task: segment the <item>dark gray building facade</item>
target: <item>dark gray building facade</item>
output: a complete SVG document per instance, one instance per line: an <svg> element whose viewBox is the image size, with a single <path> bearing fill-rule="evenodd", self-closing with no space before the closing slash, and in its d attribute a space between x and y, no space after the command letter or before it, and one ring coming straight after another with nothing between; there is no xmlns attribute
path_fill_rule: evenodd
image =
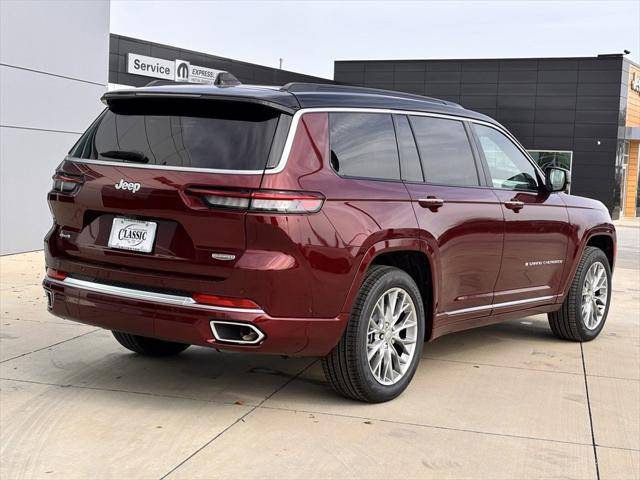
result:
<svg viewBox="0 0 640 480"><path fill-rule="evenodd" d="M461 60L362 60L336 61L333 80L303 74L119 35L111 34L109 49L109 89L124 86L143 86L156 79L176 80L179 62L188 62L193 68L212 69L229 72L245 84L282 85L291 82L338 83L400 91L446 99L495 118L509 129L541 165L554 164L572 169L571 193L597 199L603 202L615 217L640 215L638 142L640 138L640 71L638 66L620 55L604 55L596 57L562 58ZM167 76L134 68L133 59L138 59L151 69L155 67L171 69L171 74Z"/></svg>
<svg viewBox="0 0 640 480"><path fill-rule="evenodd" d="M597 199L603 202L616 218L621 212L622 187L625 183L622 152L625 144L625 123L630 65L634 65L621 55L573 58L454 60L336 61L334 78L337 82L355 85L395 90L446 99L491 116L507 127L534 156L549 159L558 158L571 166L572 175L571 193Z"/></svg>

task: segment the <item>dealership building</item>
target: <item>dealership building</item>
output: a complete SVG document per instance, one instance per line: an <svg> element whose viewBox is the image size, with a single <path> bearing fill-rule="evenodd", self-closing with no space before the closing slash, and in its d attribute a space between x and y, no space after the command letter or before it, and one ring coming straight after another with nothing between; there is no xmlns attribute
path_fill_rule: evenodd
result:
<svg viewBox="0 0 640 480"><path fill-rule="evenodd" d="M543 167L551 164L565 167L572 172L571 193L598 199L606 205L614 218L640 215L638 188L638 146L640 142L640 68L620 54L573 58L454 60L433 60L335 61L334 81L141 40L111 34L109 59L109 81L112 86L142 86L155 79L190 81L206 81L202 74L210 70L212 75L219 71L230 72L243 83L271 85L282 85L289 82L328 82L394 90L436 97L455 102L495 118L508 128ZM150 70L164 67L164 73ZM182 67L185 76L180 77L178 69Z"/></svg>
<svg viewBox="0 0 640 480"><path fill-rule="evenodd" d="M334 79L327 79L109 33L109 1L80 2L68 1L67 9L45 3L21 2L0 2L2 46L0 62L0 216L0 255L42 249L42 238L51 225L51 218L45 199L55 167L103 107L98 98L109 89L143 86L154 80L210 83L230 74L246 84L281 85L291 82L338 83L403 91L450 100L493 117L507 126L541 165L556 164L572 171L571 193L598 199L608 207L614 218L640 216L638 192L638 161L640 137L640 68L620 54L584 58L544 58L536 59L335 61ZM83 32L65 33L56 27L71 9ZM24 43L25 34L32 41Z"/></svg>

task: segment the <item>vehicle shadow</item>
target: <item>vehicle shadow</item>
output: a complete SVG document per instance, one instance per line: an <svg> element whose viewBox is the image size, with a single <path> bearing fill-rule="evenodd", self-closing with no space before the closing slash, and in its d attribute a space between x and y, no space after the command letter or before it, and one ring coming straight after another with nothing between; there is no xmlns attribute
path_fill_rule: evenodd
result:
<svg viewBox="0 0 640 480"><path fill-rule="evenodd" d="M148 358L114 349L111 344L110 353L91 362L74 365L59 365L67 371L62 382L73 385L92 386L134 392L235 404L257 405L265 399L295 386L296 396L300 403L338 398L324 378L319 358L285 358L277 356L222 352L200 347L192 347L178 356L163 358ZM544 361L558 354L555 350L566 344L555 339L550 331L545 317L537 316L448 335L424 345L423 360L418 369L429 368L430 360L457 361L464 363L496 364L496 358L504 357L501 361L527 366L529 361ZM531 354L539 356L531 360Z"/></svg>

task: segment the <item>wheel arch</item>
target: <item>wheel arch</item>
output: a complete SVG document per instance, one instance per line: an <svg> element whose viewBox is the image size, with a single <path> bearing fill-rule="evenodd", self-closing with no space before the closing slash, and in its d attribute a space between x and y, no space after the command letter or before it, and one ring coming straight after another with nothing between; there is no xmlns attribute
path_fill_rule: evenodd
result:
<svg viewBox="0 0 640 480"><path fill-rule="evenodd" d="M562 303L566 296L569 288L578 268L578 266L586 248L592 246L600 249L604 252L608 259L611 272L613 273L615 263L617 239L614 227L610 224L603 224L592 228L583 235L575 254L573 258L568 258L571 262L571 268L565 278L562 285L562 289L556 299L556 303Z"/></svg>
<svg viewBox="0 0 640 480"><path fill-rule="evenodd" d="M432 253L428 245L415 238L409 239L396 239L379 242L371 246L364 255L357 273L354 279L343 308L343 312L349 312L351 309L369 268L374 265L387 265L401 269L411 276L420 290L425 314L425 338L430 339L433 331L434 301L437 297L437 286L435 281L434 260Z"/></svg>

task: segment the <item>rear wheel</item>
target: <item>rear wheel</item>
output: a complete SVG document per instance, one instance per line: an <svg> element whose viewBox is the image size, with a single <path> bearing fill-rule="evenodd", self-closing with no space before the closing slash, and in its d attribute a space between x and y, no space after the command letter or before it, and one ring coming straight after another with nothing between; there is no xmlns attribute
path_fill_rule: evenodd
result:
<svg viewBox="0 0 640 480"><path fill-rule="evenodd" d="M387 266L373 266L367 274L354 305L350 318L340 342L329 355L321 361L325 375L332 387L343 396L367 402L383 402L395 398L405 390L414 375L421 356L424 338L424 308L419 290L412 278L402 270Z"/></svg>
<svg viewBox="0 0 640 480"><path fill-rule="evenodd" d="M113 336L122 346L136 353L147 356L156 356L154 357L177 355L186 349L191 345L166 341L142 336L134 335L116 331L112 331Z"/></svg>
<svg viewBox="0 0 640 480"><path fill-rule="evenodd" d="M548 315L550 326L556 336L563 339L575 341L589 341L597 337L604 326L608 312L611 294L611 273L608 259L602 250L594 247L586 247L580 262L571 286L561 309Z"/></svg>

